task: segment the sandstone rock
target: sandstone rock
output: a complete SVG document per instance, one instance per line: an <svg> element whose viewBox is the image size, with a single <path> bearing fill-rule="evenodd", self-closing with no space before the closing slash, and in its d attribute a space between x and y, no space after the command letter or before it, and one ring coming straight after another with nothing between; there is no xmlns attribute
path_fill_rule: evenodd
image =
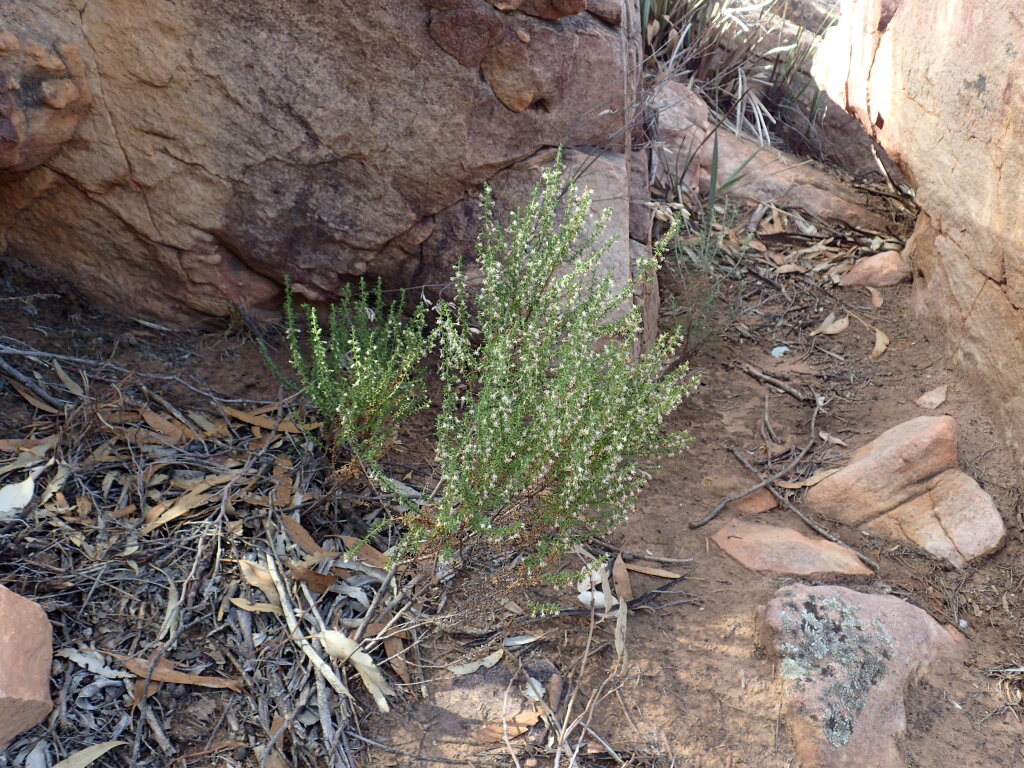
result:
<svg viewBox="0 0 1024 768"><path fill-rule="evenodd" d="M718 130L718 183L736 176L736 181L728 186L727 195L757 202L770 202L780 207L799 209L825 220L880 231L890 231L893 225L886 217L870 209L867 196L856 192L826 172L777 150L734 135L726 130ZM711 159L714 151L713 128L704 102L680 83L666 81L659 85L654 102L658 117L658 145L652 154L655 165L655 178L662 187L673 188L680 185L693 191L707 192L710 182Z"/></svg>
<svg viewBox="0 0 1024 768"><path fill-rule="evenodd" d="M842 277L841 284L846 287L869 286L877 288L892 286L912 280L912 271L910 266L903 258L901 253L897 251L886 251L859 260L850 271L846 272Z"/></svg>
<svg viewBox="0 0 1024 768"><path fill-rule="evenodd" d="M586 8L588 12L608 23L617 26L622 22L623 3L622 0L586 0Z"/></svg>
<svg viewBox="0 0 1024 768"><path fill-rule="evenodd" d="M446 52L453 56L464 66L478 66L490 45L502 34L503 24L495 11L483 8L457 8L450 11L439 13L430 20L429 33L432 39Z"/></svg>
<svg viewBox="0 0 1024 768"><path fill-rule="evenodd" d="M852 526L859 525L929 490L933 479L941 473L957 466L956 420L948 416L922 416L889 429L876 439L854 452L847 466L807 490L806 500L822 517Z"/></svg>
<svg viewBox="0 0 1024 768"><path fill-rule="evenodd" d="M741 514L749 515L762 513L774 509L777 505L777 501L774 495L766 488L760 488L758 490L730 503L729 508Z"/></svg>
<svg viewBox="0 0 1024 768"><path fill-rule="evenodd" d="M979 4L958 3L940 7L927 0L843 0L838 24L830 30L815 62L815 72L840 107L854 115L911 177L922 213L904 253L916 271L913 306L926 325L935 328L947 342L955 360L988 389L990 402L1005 438L1024 473L1024 393L1020 386L1020 371L1024 369L1024 219L1019 215L1024 156L1019 150L1024 127L1024 58L1019 35L1019 5L1003 0Z"/></svg>
<svg viewBox="0 0 1024 768"><path fill-rule="evenodd" d="M46 161L74 136L79 125L89 111L91 95L82 54L78 46L49 39L42 44L36 35L52 38L53 28L34 29L24 22L24 13L13 10L0 43L0 128L0 171L7 174L24 172Z"/></svg>
<svg viewBox="0 0 1024 768"><path fill-rule="evenodd" d="M780 589L765 610L766 631L770 634L769 644L779 656L779 673L783 681L786 724L792 735L800 765L817 768L903 768L895 740L906 726L904 695L908 683L921 676L939 663L953 661L963 653L967 645L957 631L941 626L925 612L897 598L883 595L868 595L838 586L810 587L799 585Z"/></svg>
<svg viewBox="0 0 1024 768"><path fill-rule="evenodd" d="M18 174L6 179L0 201L0 232L6 255L58 273L89 295L122 311L180 325L203 324L241 304L258 318L277 314L285 274L307 300L328 301L357 276L383 277L390 286L445 283L455 259L472 258L474 241L443 230L441 222L455 208L475 216L480 185L560 144L588 152L597 146L620 157L616 167L629 171L640 43L633 0L618 29L584 10L585 0L534 0L513 4L523 12L503 12L484 0L389 1L369 4L332 0L296 9L266 0L237 3L220 0L107 0L83 5L72 0L40 0L0 5L0 58L18 86L0 100L0 165ZM622 247L623 269L629 271L629 247ZM617 233L626 245L628 221Z"/></svg>
<svg viewBox="0 0 1024 768"><path fill-rule="evenodd" d="M45 613L37 604L12 592L0 585L0 752L15 736L39 723L53 709L49 693L49 678L52 659L52 631Z"/></svg>
<svg viewBox="0 0 1024 768"><path fill-rule="evenodd" d="M991 496L982 489L973 478L958 470L948 470L937 477L929 490L869 523L865 529L892 539L913 542L926 551L960 568L973 559L996 551L1005 540L1005 526Z"/></svg>
<svg viewBox="0 0 1024 768"><path fill-rule="evenodd" d="M912 543L958 568L970 561L999 549L1005 538L1005 526L992 498L971 478L957 469L955 420L948 416L923 416L893 428L855 452L848 465L808 490L806 500L821 516L852 526L864 526L867 531L893 539Z"/></svg>
<svg viewBox="0 0 1024 768"><path fill-rule="evenodd" d="M771 526L732 520L711 537L724 551L750 570L760 573L770 573L812 578L824 577L828 574L839 574L864 576L873 574L849 549L823 539L811 539L790 528Z"/></svg>
<svg viewBox="0 0 1024 768"><path fill-rule="evenodd" d="M548 20L554 20L567 16L579 13L587 8L587 0L487 0L496 8L503 11L517 11Z"/></svg>

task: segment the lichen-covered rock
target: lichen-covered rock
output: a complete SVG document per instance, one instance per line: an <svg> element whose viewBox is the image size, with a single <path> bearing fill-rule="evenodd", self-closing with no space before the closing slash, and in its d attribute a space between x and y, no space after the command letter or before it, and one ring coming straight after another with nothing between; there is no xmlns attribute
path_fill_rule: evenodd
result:
<svg viewBox="0 0 1024 768"><path fill-rule="evenodd" d="M585 0L539 0L493 3L482 0L391 0L371 4L342 0L285 5L267 0L240 3L227 0L106 0L84 4L67 0L0 4L0 57L13 84L0 98L0 165L12 171L0 196L0 227L6 254L59 273L89 294L129 314L149 316L180 325L198 324L242 306L255 315L277 311L284 275L292 276L297 292L314 301L332 300L346 281L379 275L392 286L445 283L455 260L473 257L472 225L464 229L467 239L444 229L448 212L456 209L476 215L475 200L482 185L561 144L596 154L615 154L615 180L631 171L630 130L635 111L640 41L636 0L626 3L619 28L585 10ZM623 243L621 269L629 270L628 222L617 232Z"/></svg>
<svg viewBox="0 0 1024 768"><path fill-rule="evenodd" d="M809 768L902 768L904 764L897 749L896 738L905 728L904 694L908 683L925 674L935 663L955 660L966 646L958 632L940 625L923 611L893 596L865 594L837 586L810 587L797 585L780 589L764 611L767 645L777 654L785 704L784 719L792 735L800 764Z"/></svg>

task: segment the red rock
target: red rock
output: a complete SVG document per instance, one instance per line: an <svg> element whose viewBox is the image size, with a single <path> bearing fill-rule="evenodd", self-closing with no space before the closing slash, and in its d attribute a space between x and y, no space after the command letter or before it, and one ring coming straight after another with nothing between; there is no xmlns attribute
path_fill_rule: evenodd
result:
<svg viewBox="0 0 1024 768"><path fill-rule="evenodd" d="M55 273L119 312L181 326L206 325L240 307L259 320L279 315L283 277L289 274L305 299L332 302L352 279L381 277L391 287L448 282L454 262L474 258L480 186L558 146L608 149L628 172L639 98L641 36L585 12L586 0L519 0L522 12L503 13L483 0L388 0L356 6L349 0L291 7L265 0L239 3L113 0L85 5L68 0L0 4L0 254ZM629 259L628 231L607 231L622 242L621 257ZM626 187L596 206L629 202ZM464 217L454 228L439 218ZM482 79L479 65L486 59L488 80ZM508 43L492 61L487 54Z"/></svg>
<svg viewBox="0 0 1024 768"><path fill-rule="evenodd" d="M859 260L851 269L842 276L841 285L845 287L868 286L877 288L892 286L912 280L912 271L910 266L898 251L886 251Z"/></svg>
<svg viewBox="0 0 1024 768"><path fill-rule="evenodd" d="M770 573L813 578L828 574L871 575L872 571L859 560L851 550L824 539L811 539L792 529L733 520L718 531L712 538L724 551L747 568L758 573Z"/></svg>
<svg viewBox="0 0 1024 768"><path fill-rule="evenodd" d="M586 10L593 15L614 26L620 26L622 19L622 4L621 0L586 0Z"/></svg>
<svg viewBox="0 0 1024 768"><path fill-rule="evenodd" d="M49 678L52 659L52 630L45 613L37 604L0 586L0 750L4 749L14 737L39 723L53 709L49 693Z"/></svg>
<svg viewBox="0 0 1024 768"><path fill-rule="evenodd" d="M778 502L773 494L766 488L761 488L745 496L730 503L729 508L741 514L757 514L765 512L775 508Z"/></svg>
<svg viewBox="0 0 1024 768"><path fill-rule="evenodd" d="M785 706L785 722L792 735L799 763L807 768L905 768L895 741L906 725L904 694L908 684L938 664L951 662L962 655L967 645L956 631L941 625L923 611L893 596L865 594L837 586L809 587L800 585L781 589L765 609L765 623L770 639L767 643L778 654Z"/></svg>
<svg viewBox="0 0 1024 768"><path fill-rule="evenodd" d="M868 207L867 197L842 184L837 178L803 160L725 131L719 131L709 118L707 105L681 83L667 81L660 83L654 95L654 104L658 114L659 145L651 152L654 175L658 186L674 189L677 182L696 193L698 188L706 192L710 182L711 161L715 143L707 139L715 132L718 137L718 179L735 177L728 190L729 196L759 202L769 202L781 207L799 208L827 220L841 222L878 231L889 231L893 226L891 221Z"/></svg>
<svg viewBox="0 0 1024 768"><path fill-rule="evenodd" d="M852 526L864 526L866 530L895 540L909 542L959 568L971 560L999 549L1005 538L1005 526L992 498L971 478L956 468L956 424L951 416L923 416L890 429L854 453L848 465L807 491L806 501L821 516Z"/></svg>
<svg viewBox="0 0 1024 768"><path fill-rule="evenodd" d="M931 489L868 524L866 530L894 539L911 541L933 555L945 559L957 568L961 568L969 561L997 550L1005 539L1005 526L991 496L981 488L973 478L958 470L950 470L940 475Z"/></svg>
<svg viewBox="0 0 1024 768"><path fill-rule="evenodd" d="M957 466L957 437L955 420L949 416L922 416L892 428L855 452L847 466L810 488L806 495L806 501L820 516L851 526L855 526L889 511L928 490L938 474Z"/></svg>
<svg viewBox="0 0 1024 768"><path fill-rule="evenodd" d="M915 270L913 307L920 325L935 330L965 374L980 383L996 423L1018 463L1018 483L1024 470L1024 411L1019 373L1024 369L1024 217L1020 216L1021 138L1024 127L1024 58L1021 54L1020 4L1006 1L938 3L933 0L844 0L837 24L828 31L813 64L817 81L838 104L836 112L853 114L912 178L916 201L921 211L905 251Z"/></svg>
<svg viewBox="0 0 1024 768"><path fill-rule="evenodd" d="M464 66L475 66L479 65L488 46L501 34L502 24L495 11L487 11L477 8L462 8L436 14L431 20L429 26L430 37L446 52L453 56Z"/></svg>
<svg viewBox="0 0 1024 768"><path fill-rule="evenodd" d="M587 9L587 0L487 0L490 4L502 11L516 11L547 20L555 20L568 15L573 15Z"/></svg>

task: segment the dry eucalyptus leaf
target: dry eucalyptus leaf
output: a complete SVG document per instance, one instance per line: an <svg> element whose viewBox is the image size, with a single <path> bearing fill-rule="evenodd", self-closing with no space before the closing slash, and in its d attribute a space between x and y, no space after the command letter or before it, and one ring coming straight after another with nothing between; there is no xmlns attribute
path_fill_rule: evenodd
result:
<svg viewBox="0 0 1024 768"><path fill-rule="evenodd" d="M619 552L612 566L612 575L615 592L620 599L627 602L633 599L634 596L632 590L628 570Z"/></svg>
<svg viewBox="0 0 1024 768"><path fill-rule="evenodd" d="M870 286L866 286L866 289L870 294L872 306L879 309L884 303L884 299L880 291L875 288Z"/></svg>
<svg viewBox="0 0 1024 768"><path fill-rule="evenodd" d="M247 584L260 590L272 605L280 606L280 597L270 572L265 568L251 561L242 559L238 563L240 574Z"/></svg>
<svg viewBox="0 0 1024 768"><path fill-rule="evenodd" d="M283 615L282 609L277 605L273 605L269 603L257 603L238 597L231 597L228 601L238 609L253 613L273 613L277 615Z"/></svg>
<svg viewBox="0 0 1024 768"><path fill-rule="evenodd" d="M448 669L453 675L460 676L474 673L482 668L487 669L492 667L499 662L504 654L504 649L499 649L481 659L470 662L448 666Z"/></svg>
<svg viewBox="0 0 1024 768"><path fill-rule="evenodd" d="M196 675L178 671L172 667L174 663L158 664L150 674L150 662L142 659L124 659L123 666L137 676L144 679L151 674L150 679L154 681L197 686L215 689L228 689L239 693L243 691L242 684L237 681L219 677Z"/></svg>
<svg viewBox="0 0 1024 768"><path fill-rule="evenodd" d="M672 571L656 567L642 565L634 563L627 563L626 568L630 571L642 574L661 578L672 579L677 579L683 575Z"/></svg>
<svg viewBox="0 0 1024 768"><path fill-rule="evenodd" d="M837 319L829 320L835 316L831 313L820 326L810 333L813 336L818 334L825 335L836 335L846 330L849 326L849 316L844 316Z"/></svg>
<svg viewBox="0 0 1024 768"><path fill-rule="evenodd" d="M54 656L65 658L95 674L110 679L125 679L133 677L131 673L110 668L105 663L102 655L94 650L82 650L71 648L63 648L54 652Z"/></svg>
<svg viewBox="0 0 1024 768"><path fill-rule="evenodd" d="M368 653L360 650L357 643L340 631L332 630L324 630L320 635L322 644L329 655L350 663L356 670L360 676L365 686L369 690L381 712L387 714L390 710L387 699L387 695L394 695L394 691L390 687Z"/></svg>
<svg viewBox="0 0 1024 768"><path fill-rule="evenodd" d="M412 683L412 678L408 664L404 658L405 647L401 638L396 635L386 637L383 641L383 644L389 665L403 682L407 684Z"/></svg>
<svg viewBox="0 0 1024 768"><path fill-rule="evenodd" d="M845 447L847 447L847 443L841 439L834 436L827 432L822 430L823 431L819 431L819 435L824 442Z"/></svg>
<svg viewBox="0 0 1024 768"><path fill-rule="evenodd" d="M775 270L776 276L794 273L801 274L805 273L809 270L802 265L796 264L788 263L780 266Z"/></svg>
<svg viewBox="0 0 1024 768"><path fill-rule="evenodd" d="M947 397L948 389L948 385L944 384L926 392L916 400L916 404L921 407L927 409L935 409L944 403Z"/></svg>
<svg viewBox="0 0 1024 768"><path fill-rule="evenodd" d="M889 337L879 329L875 328L875 342L873 350L870 355L870 359L876 359L882 356L888 348L890 343Z"/></svg>
<svg viewBox="0 0 1024 768"><path fill-rule="evenodd" d="M281 521L293 541L311 555L326 555L328 554L323 547L319 546L309 533L298 520L288 515L281 515Z"/></svg>
<svg viewBox="0 0 1024 768"><path fill-rule="evenodd" d="M504 742L506 732L509 739L523 735L540 720L540 711L527 711L504 719L502 722L488 724L480 729L477 734L478 740L486 742Z"/></svg>
<svg viewBox="0 0 1024 768"><path fill-rule="evenodd" d="M43 468L39 468L30 473L23 481L10 484L0 487L0 521L15 516L31 503L35 492L35 478Z"/></svg>
<svg viewBox="0 0 1024 768"><path fill-rule="evenodd" d="M88 747L73 754L51 767L53 768L86 768L113 748L128 744L124 741L108 741Z"/></svg>

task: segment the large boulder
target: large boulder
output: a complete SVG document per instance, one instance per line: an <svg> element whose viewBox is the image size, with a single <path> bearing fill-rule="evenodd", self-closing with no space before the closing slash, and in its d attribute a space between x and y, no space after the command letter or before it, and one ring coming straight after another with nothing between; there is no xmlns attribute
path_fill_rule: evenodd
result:
<svg viewBox="0 0 1024 768"><path fill-rule="evenodd" d="M1024 57L1019 31L1022 20L1020 2L992 0L982 3L936 3L931 0L843 0L839 21L819 48L815 71L832 97L857 118L911 177L922 212L906 252L918 277L914 280L915 308L943 334L954 357L985 385L1008 442L1024 466L1024 389L1020 384L1024 361L1024 219L1020 215L1024 155L1020 150L1024 128Z"/></svg>
<svg viewBox="0 0 1024 768"><path fill-rule="evenodd" d="M583 0L389 0L377 3L331 0L286 4L263 0L92 0L36 0L0 6L0 162L0 225L6 254L57 272L92 296L126 312L189 326L229 312L234 304L257 314L277 307L285 274L309 300L331 300L347 280L380 276L393 286L445 282L455 259L472 255L473 220L452 234L450 220L473 217L481 182L537 170L537 159L559 144L577 148L614 172L612 179L594 180L628 203L639 60L638 3L592 3L592 14ZM629 270L628 223L622 226L621 269Z"/></svg>

